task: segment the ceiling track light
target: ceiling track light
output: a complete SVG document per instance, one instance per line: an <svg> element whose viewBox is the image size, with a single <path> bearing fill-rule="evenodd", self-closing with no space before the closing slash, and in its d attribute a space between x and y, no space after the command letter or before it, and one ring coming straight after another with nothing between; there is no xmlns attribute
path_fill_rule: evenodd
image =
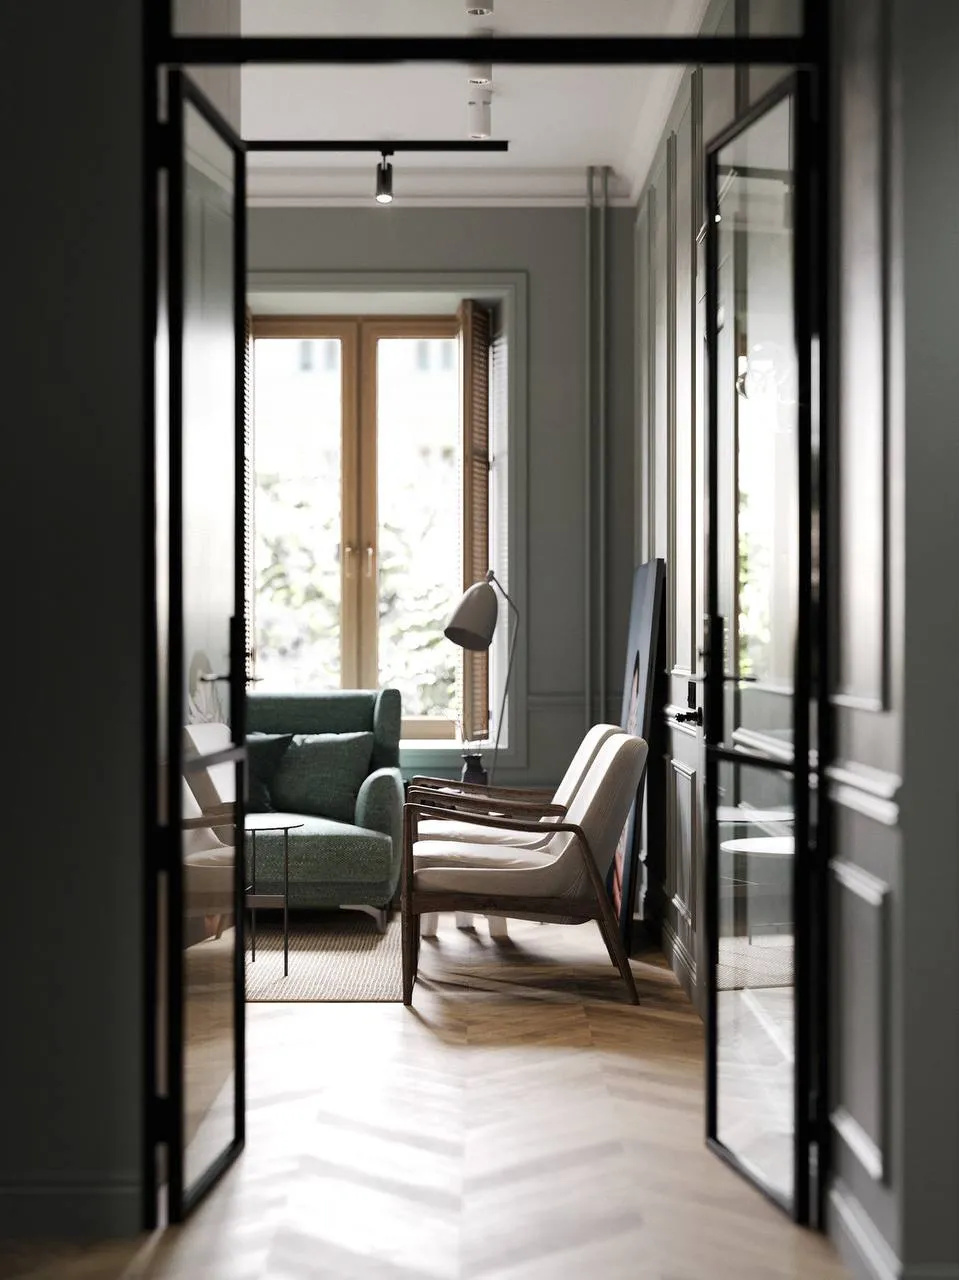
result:
<svg viewBox="0 0 959 1280"><path fill-rule="evenodd" d="M479 62L468 65L468 84L477 86L490 87L492 83L492 62ZM494 33L490 30L478 30L475 35L483 37L492 37Z"/></svg>
<svg viewBox="0 0 959 1280"><path fill-rule="evenodd" d="M377 203L385 205L392 203L393 199L393 165L388 161L386 152L384 152L377 167L375 197Z"/></svg>
<svg viewBox="0 0 959 1280"><path fill-rule="evenodd" d="M491 137L491 91L487 88L475 88L471 87L468 104L468 131L470 139L487 139Z"/></svg>

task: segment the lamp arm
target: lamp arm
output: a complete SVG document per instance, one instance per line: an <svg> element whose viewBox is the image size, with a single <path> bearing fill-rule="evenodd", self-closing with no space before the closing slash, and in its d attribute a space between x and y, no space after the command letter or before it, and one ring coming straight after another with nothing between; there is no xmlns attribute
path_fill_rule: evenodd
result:
<svg viewBox="0 0 959 1280"><path fill-rule="evenodd" d="M502 726L513 664L519 624L519 610L491 569L487 574L487 581L495 584L506 601L514 616L514 620L508 658L508 662L497 726L493 757L489 777L489 784L492 785L494 781Z"/></svg>

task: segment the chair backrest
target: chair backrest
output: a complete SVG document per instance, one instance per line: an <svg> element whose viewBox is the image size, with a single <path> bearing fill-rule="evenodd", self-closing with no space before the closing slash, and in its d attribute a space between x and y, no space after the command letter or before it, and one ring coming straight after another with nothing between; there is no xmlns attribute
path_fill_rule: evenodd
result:
<svg viewBox="0 0 959 1280"><path fill-rule="evenodd" d="M182 837L182 851L184 857L224 847L221 841L210 826L184 829ZM182 786L182 818L200 818L203 812L193 792L184 778Z"/></svg>
<svg viewBox="0 0 959 1280"><path fill-rule="evenodd" d="M370 771L386 766L398 766L402 710L399 690L389 688L378 690L339 690L316 694L294 694L250 693L247 698L247 728L252 732L307 734L373 731L374 741Z"/></svg>
<svg viewBox="0 0 959 1280"><path fill-rule="evenodd" d="M553 802L568 808L572 803L597 753L602 745L609 737L623 731L616 725L600 724L590 728L585 735L554 794Z"/></svg>
<svg viewBox="0 0 959 1280"><path fill-rule="evenodd" d="M236 801L236 769L234 763L226 762L201 770L190 770L187 775L188 783L204 813ZM229 725L221 722L188 723L184 728L184 750L191 755L206 755L230 748L232 744L232 735Z"/></svg>
<svg viewBox="0 0 959 1280"><path fill-rule="evenodd" d="M589 843L600 877L605 880L644 773L648 751L647 743L641 738L619 732L602 743L564 820L581 827ZM556 856L556 891L572 896L582 891L586 882L586 872L582 861L583 853L578 839L573 833L557 832L550 840L544 851Z"/></svg>

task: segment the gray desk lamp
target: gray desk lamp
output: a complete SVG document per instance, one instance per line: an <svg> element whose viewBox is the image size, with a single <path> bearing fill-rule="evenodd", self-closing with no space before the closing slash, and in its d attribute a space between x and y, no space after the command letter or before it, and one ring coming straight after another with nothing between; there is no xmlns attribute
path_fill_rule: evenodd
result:
<svg viewBox="0 0 959 1280"><path fill-rule="evenodd" d="M494 583L512 611L514 618L509 650L508 662L496 732L493 760L489 776L490 784L494 779L500 738L513 662L519 622L519 611L493 572L489 569L484 580L469 587L455 609L444 631L445 636L455 644L465 649L478 651L489 650L498 620L498 601L492 585Z"/></svg>

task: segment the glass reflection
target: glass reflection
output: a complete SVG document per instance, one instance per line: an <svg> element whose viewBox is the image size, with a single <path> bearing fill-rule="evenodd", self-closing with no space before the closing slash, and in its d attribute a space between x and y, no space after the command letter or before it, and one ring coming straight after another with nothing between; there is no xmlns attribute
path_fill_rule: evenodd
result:
<svg viewBox="0 0 959 1280"><path fill-rule="evenodd" d="M734 742L788 751L792 736L792 695L798 599L798 362L794 331L791 133L791 100L786 98L722 151L719 158L719 238L720 367L721 545L722 604L727 623L727 716Z"/></svg>
<svg viewBox="0 0 959 1280"><path fill-rule="evenodd" d="M182 455L183 761L181 835L183 886L183 1186L188 1191L235 1138L235 878L237 763L206 764L207 759L233 746L230 698L231 620L235 610L235 458L234 161L232 151L189 103L184 116L185 153L182 402Z"/></svg>
<svg viewBox="0 0 959 1280"><path fill-rule="evenodd" d="M793 1195L795 1012L795 946L793 920L794 807L792 782L786 775L770 770L726 764L720 767L719 852L719 952L716 979L718 1010L717 1137L764 1183L788 1201Z"/></svg>

